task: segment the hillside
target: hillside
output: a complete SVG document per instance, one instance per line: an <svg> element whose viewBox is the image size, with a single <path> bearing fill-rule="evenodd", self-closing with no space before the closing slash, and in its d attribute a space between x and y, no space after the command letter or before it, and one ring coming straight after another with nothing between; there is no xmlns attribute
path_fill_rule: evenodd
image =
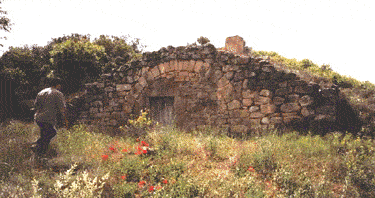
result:
<svg viewBox="0 0 375 198"><path fill-rule="evenodd" d="M295 59L288 59L279 55L275 52L255 51L252 53L256 56L264 56L268 58L282 69L287 70L291 70L295 73L301 78L310 81L321 84L328 83L332 83L337 84L341 92L349 101L351 106L355 108L356 112L364 122L363 129L362 133L372 136L373 134L375 123L374 117L375 109L375 85L367 81L365 82L360 81L348 76L342 75L332 70L329 65L325 65L319 66L315 64L310 60L306 59L299 61Z"/></svg>

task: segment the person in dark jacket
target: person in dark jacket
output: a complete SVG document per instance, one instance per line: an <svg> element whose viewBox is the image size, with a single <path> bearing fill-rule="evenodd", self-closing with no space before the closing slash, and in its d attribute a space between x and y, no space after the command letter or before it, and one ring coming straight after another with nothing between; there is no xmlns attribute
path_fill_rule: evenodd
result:
<svg viewBox="0 0 375 198"><path fill-rule="evenodd" d="M32 146L32 150L39 156L44 155L48 148L49 144L51 140L56 134L56 125L64 122L65 126L68 124L66 119L65 114L66 105L64 95L60 92L61 88L61 79L57 78L50 78L48 84L52 87L46 88L39 92L36 98L34 103L35 109L34 119L36 124L40 127L40 137Z"/></svg>

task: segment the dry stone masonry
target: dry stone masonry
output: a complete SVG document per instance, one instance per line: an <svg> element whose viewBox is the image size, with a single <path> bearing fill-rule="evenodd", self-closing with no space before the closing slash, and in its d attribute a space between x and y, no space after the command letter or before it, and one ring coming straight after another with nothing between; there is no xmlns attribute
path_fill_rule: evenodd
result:
<svg viewBox="0 0 375 198"><path fill-rule="evenodd" d="M336 109L339 98L339 90L333 87L323 87L315 83L302 81L296 74L276 69L269 60L248 55L236 55L231 52L243 53L243 39L239 36L227 39L228 45L238 47L228 47L229 51L217 50L211 43L200 46L172 47L162 48L158 51L144 53L142 59L131 63L126 67L121 67L109 74L105 74L99 82L91 83L86 85L85 108L80 115L80 121L89 124L96 123L114 126L126 124L128 119L133 115L138 115L141 110L147 109L156 120L163 123L173 123L180 127L188 129L209 125L227 128L234 133L246 133L257 127L282 126L294 123L309 127L313 126L318 129L335 127L337 113ZM236 46L236 41L240 42Z"/></svg>

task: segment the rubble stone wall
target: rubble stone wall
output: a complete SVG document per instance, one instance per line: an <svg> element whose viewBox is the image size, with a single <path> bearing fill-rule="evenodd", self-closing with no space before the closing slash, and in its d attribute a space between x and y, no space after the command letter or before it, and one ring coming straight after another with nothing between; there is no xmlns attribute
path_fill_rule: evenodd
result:
<svg viewBox="0 0 375 198"><path fill-rule="evenodd" d="M177 126L190 129L204 125L218 126L225 127L236 133L244 133L256 127L267 127L271 125L283 125L294 122L304 122L308 120L310 124L314 122L324 121L324 127L329 126L325 123L335 122L336 116L336 105L339 98L338 88L322 87L316 83L306 82L302 80L295 74L276 69L274 65L265 59L248 56L239 56L226 51L218 51L211 43L201 46L194 46L161 48L159 51L144 53L142 59L120 68L109 74L105 74L100 81L86 85L86 104L79 117L80 121L88 124L97 123L106 125L117 126L125 124L132 115L138 115L141 110L150 108L150 97L174 97L173 107L174 121Z"/></svg>

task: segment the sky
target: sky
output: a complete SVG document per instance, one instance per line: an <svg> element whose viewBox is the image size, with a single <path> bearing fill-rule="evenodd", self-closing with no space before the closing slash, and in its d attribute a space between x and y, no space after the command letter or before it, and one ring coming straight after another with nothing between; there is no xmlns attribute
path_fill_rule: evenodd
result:
<svg viewBox="0 0 375 198"><path fill-rule="evenodd" d="M319 65L329 64L333 70L343 75L350 76L361 81L369 81L375 84L375 78L372 73L375 69L375 64L372 60L375 53L375 1L371 0L322 0L248 0L244 1L236 0L227 1L217 0L180 0L176 1L146 0L4 0L1 5L2 9L8 11L8 17L14 24L10 33L0 32L0 36L7 36L8 40L0 40L6 46L0 49L0 55L6 51L10 45L14 47L35 44L43 46L53 39L74 33L83 34L90 34L92 39L96 38L100 35L113 35L118 36L129 35L133 38L139 38L142 44L146 45L145 51L155 51L168 46L185 46L194 42L201 36L207 37L216 48L224 47L226 37L238 35L244 38L247 46L255 50L274 51L285 57L300 60L307 58Z"/></svg>

